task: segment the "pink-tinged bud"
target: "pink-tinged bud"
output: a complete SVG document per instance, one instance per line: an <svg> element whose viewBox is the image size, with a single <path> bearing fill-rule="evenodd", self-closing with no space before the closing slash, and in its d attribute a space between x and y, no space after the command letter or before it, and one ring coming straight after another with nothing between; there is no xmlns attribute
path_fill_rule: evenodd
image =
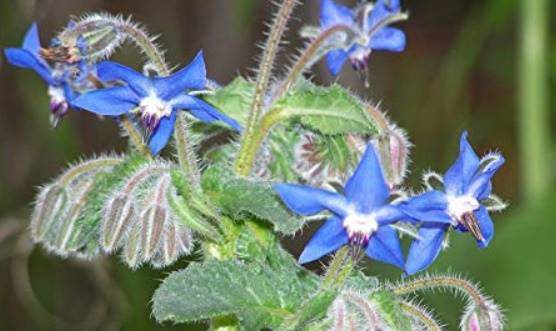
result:
<svg viewBox="0 0 556 331"><path fill-rule="evenodd" d="M462 331L499 331L503 330L504 319L503 315L498 306L491 301L488 300L483 303L482 307L471 307L463 316L460 327Z"/></svg>
<svg viewBox="0 0 556 331"><path fill-rule="evenodd" d="M375 143L381 159L385 176L390 188L394 188L402 184L407 172L409 161L409 152L411 145L405 132L401 129L394 125L389 125L388 130L379 136Z"/></svg>

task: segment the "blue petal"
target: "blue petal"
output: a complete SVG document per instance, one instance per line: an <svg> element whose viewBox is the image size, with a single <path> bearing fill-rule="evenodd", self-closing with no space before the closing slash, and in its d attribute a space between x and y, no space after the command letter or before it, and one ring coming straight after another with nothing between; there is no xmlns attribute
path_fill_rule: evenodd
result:
<svg viewBox="0 0 556 331"><path fill-rule="evenodd" d="M40 42L37 23L36 25L35 21L27 31L23 41L22 48L30 52L35 55L38 55L41 47Z"/></svg>
<svg viewBox="0 0 556 331"><path fill-rule="evenodd" d="M202 50L200 51L191 63L177 72L167 77L155 78L154 83L158 95L162 98L166 100L170 99L187 90L201 90L205 88L207 84L205 63Z"/></svg>
<svg viewBox="0 0 556 331"><path fill-rule="evenodd" d="M492 186L491 185L491 179L494 175L506 161L501 155L497 155L500 156L494 161L488 164L487 168L484 169L473 178L467 189L467 193L472 195L479 200L484 199L490 195Z"/></svg>
<svg viewBox="0 0 556 331"><path fill-rule="evenodd" d="M146 96L152 93L153 86L149 78L134 70L133 69L115 62L109 61L102 61L96 67L98 77L103 81L111 81L120 80L126 83L138 95L142 97Z"/></svg>
<svg viewBox="0 0 556 331"><path fill-rule="evenodd" d="M27 69L31 69L37 73L48 85L59 85L52 75L50 67L42 60L38 57L32 53L26 50L19 48L6 48L5 51L7 62L13 65L18 67Z"/></svg>
<svg viewBox="0 0 556 331"><path fill-rule="evenodd" d="M433 263L438 256L441 250L445 235L449 227L448 225L437 225L435 226L422 226L419 231L420 239L415 239L412 243L409 250L407 261L405 267L405 271L409 276L423 270Z"/></svg>
<svg viewBox="0 0 556 331"><path fill-rule="evenodd" d="M391 226L385 225L387 226L381 226L371 237L365 251L368 256L372 259L393 265L402 269L404 268L404 258L399 238L397 232Z"/></svg>
<svg viewBox="0 0 556 331"><path fill-rule="evenodd" d="M159 124L151 136L148 144L152 154L157 155L167 144L171 137L173 133L176 119L176 113L175 111L168 117L164 117L161 119Z"/></svg>
<svg viewBox="0 0 556 331"><path fill-rule="evenodd" d="M354 24L354 16L352 10L347 7L340 5L336 4L333 0L322 0L321 3L320 22L322 27L327 28L334 25L346 25L350 26Z"/></svg>
<svg viewBox="0 0 556 331"><path fill-rule="evenodd" d="M406 202L405 202L399 207L409 216L419 221L430 223L451 223L452 219L445 211L447 207L447 199L445 193L435 190L431 190L411 198Z"/></svg>
<svg viewBox="0 0 556 331"><path fill-rule="evenodd" d="M377 27L377 24L381 24L383 20L395 13L388 8L384 3L385 2L381 0L376 2L368 17L366 21L365 28L365 32L369 33Z"/></svg>
<svg viewBox="0 0 556 331"><path fill-rule="evenodd" d="M388 10L392 12L396 12L400 11L401 7L400 4L400 0L379 0L379 2L381 2L385 5Z"/></svg>
<svg viewBox="0 0 556 331"><path fill-rule="evenodd" d="M494 235L494 225L492 220L489 215L487 210L485 207L481 206L475 213L478 223L479 227L484 238L484 241L479 241L477 242L480 248L485 248L488 246Z"/></svg>
<svg viewBox="0 0 556 331"><path fill-rule="evenodd" d="M343 50L339 49L335 50L333 50L329 52L326 56L326 60L327 66L331 74L334 76L338 75L340 73L343 66L345 62L348 58L348 53Z"/></svg>
<svg viewBox="0 0 556 331"><path fill-rule="evenodd" d="M314 261L325 255L326 255L340 248L348 243L348 236L342 224L342 220L335 216L328 219L316 232L310 240L299 258L299 264L305 264Z"/></svg>
<svg viewBox="0 0 556 331"><path fill-rule="evenodd" d="M71 104L72 101L77 97L77 93L71 88L70 84L66 83L63 84L64 95L66 100Z"/></svg>
<svg viewBox="0 0 556 331"><path fill-rule="evenodd" d="M352 176L345 185L345 194L348 201L356 204L360 212L365 213L369 212L375 207L383 205L389 196L389 189L385 181L380 162L375 152L373 145L369 144L357 168Z"/></svg>
<svg viewBox="0 0 556 331"><path fill-rule="evenodd" d="M395 52L400 52L404 50L406 45L406 37L404 32L395 28L385 27L374 33L369 43L369 47L374 50L381 50Z"/></svg>
<svg viewBox="0 0 556 331"><path fill-rule="evenodd" d="M480 160L467 140L467 132L463 132L460 139L460 154L455 162L444 175L444 181L446 192L455 195L461 195L464 193L465 189L479 168Z"/></svg>
<svg viewBox="0 0 556 331"><path fill-rule="evenodd" d="M211 123L216 120L221 121L227 124L232 127L235 131L242 132L242 128L240 124L235 120L218 111L213 107L209 104L195 97L186 94L182 94L177 97L171 100L172 107L177 110L182 109L189 110L193 116L204 122Z"/></svg>
<svg viewBox="0 0 556 331"><path fill-rule="evenodd" d="M276 184L272 187L279 195L288 208L294 212L301 215L313 215L327 209L340 217L345 217L348 212L348 204L343 196L333 192L323 190L295 184Z"/></svg>
<svg viewBox="0 0 556 331"><path fill-rule="evenodd" d="M114 87L88 92L74 99L70 104L74 107L84 109L99 115L110 116L118 116L129 112L138 105L138 98L129 87Z"/></svg>
<svg viewBox="0 0 556 331"><path fill-rule="evenodd" d="M385 205L374 212L374 215L379 225L384 225L392 223L408 217L406 214L399 206L393 205Z"/></svg>

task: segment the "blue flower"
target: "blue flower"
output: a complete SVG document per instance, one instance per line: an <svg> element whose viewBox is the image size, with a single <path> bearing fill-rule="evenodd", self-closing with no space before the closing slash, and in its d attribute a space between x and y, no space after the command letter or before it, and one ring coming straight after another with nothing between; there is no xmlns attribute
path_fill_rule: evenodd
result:
<svg viewBox="0 0 556 331"><path fill-rule="evenodd" d="M350 60L352 66L355 70L362 71L367 69L369 58L372 50L379 50L395 52L400 52L405 49L406 39L404 32L395 28L388 27L389 21L392 17L401 13L399 0L379 0L373 5L369 3L362 5L355 9L351 9L341 5L336 4L333 0L322 0L321 5L320 23L323 29L331 28L332 26L343 25L350 27L356 34L360 36L360 41L348 49L336 49L329 52L326 57L328 67L332 75L338 75L340 72L346 60Z"/></svg>
<svg viewBox="0 0 556 331"><path fill-rule="evenodd" d="M490 242L494 234L494 226L488 212L490 207L484 204L493 199L491 179L506 160L498 153L492 153L480 159L467 141L467 134L465 131L461 136L459 157L442 178L435 178L443 187L431 190L412 198L400 207L413 218L422 222L418 238L411 244L405 269L408 274L413 274L426 268L436 259L441 249L446 234L449 229L454 228L461 232L470 232L476 238L479 248L485 248Z"/></svg>
<svg viewBox="0 0 556 331"><path fill-rule="evenodd" d="M235 120L220 113L210 105L192 95L206 88L207 84L205 63L202 52L199 52L195 58L189 65L170 76L150 78L143 75L128 67L109 61L102 62L97 65L97 75L103 81L124 81L125 86L112 87L86 93L72 101L72 105L105 116L120 116L126 114L136 113L140 115L142 124L150 135L149 146L153 154L157 155L168 142L173 132L178 110L183 109L187 110L195 117L204 122L223 121L238 131L242 129Z"/></svg>
<svg viewBox="0 0 556 331"><path fill-rule="evenodd" d="M347 244L355 245L364 249L366 254L371 258L403 268L404 258L397 232L390 224L400 220L405 217L404 213L395 205L389 203L390 192L379 161L373 147L369 145L366 150L359 165L350 179L346 183L343 195L330 191L304 186L292 184L275 184L274 188L288 208L298 214L306 216L313 215L326 210L332 213L331 217L321 226L306 246L299 259L300 264L308 263L334 251Z"/></svg>
<svg viewBox="0 0 556 331"><path fill-rule="evenodd" d="M53 69L40 54L41 48L37 24L33 23L26 34L21 48L6 48L5 53L8 63L21 68L31 69L39 75L48 86L48 94L50 97L50 107L53 116L52 119L54 123L66 114L69 108L69 102L76 96L71 87L68 79L68 75L61 70Z"/></svg>

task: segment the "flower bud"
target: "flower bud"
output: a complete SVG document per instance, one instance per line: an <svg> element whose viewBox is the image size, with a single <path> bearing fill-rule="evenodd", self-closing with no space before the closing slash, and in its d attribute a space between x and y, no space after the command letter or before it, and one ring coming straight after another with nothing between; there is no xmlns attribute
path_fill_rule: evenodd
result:
<svg viewBox="0 0 556 331"><path fill-rule="evenodd" d="M503 323L504 317L498 306L491 301L489 300L483 302L481 307L474 306L467 310L463 317L459 328L463 331L499 331L503 330Z"/></svg>
<svg viewBox="0 0 556 331"><path fill-rule="evenodd" d="M128 196L123 194L118 194L115 198L111 199L107 205L104 212L101 230L101 234L102 246L106 252L111 252L121 246L125 234L129 231L129 227L136 223L135 216L135 211L132 202Z"/></svg>
<svg viewBox="0 0 556 331"><path fill-rule="evenodd" d="M409 150L411 146L406 134L403 130L394 125L389 125L388 130L381 134L375 142L383 167L386 179L390 187L393 188L402 184L407 172L409 161Z"/></svg>
<svg viewBox="0 0 556 331"><path fill-rule="evenodd" d="M67 198L67 194L63 187L56 184L53 184L42 189L35 204L35 208L31 217L31 234L34 241L38 242L42 240L56 221L59 214L63 211Z"/></svg>

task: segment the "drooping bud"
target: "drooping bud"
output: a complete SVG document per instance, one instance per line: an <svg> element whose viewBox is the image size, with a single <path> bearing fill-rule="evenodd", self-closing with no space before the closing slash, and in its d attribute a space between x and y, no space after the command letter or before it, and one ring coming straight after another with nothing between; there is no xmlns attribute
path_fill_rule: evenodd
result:
<svg viewBox="0 0 556 331"><path fill-rule="evenodd" d="M331 323L330 331L341 331L362 330L377 331L387 329L380 316L381 313L379 307L374 303L370 297L350 290L343 290L332 304L328 312L328 317Z"/></svg>
<svg viewBox="0 0 556 331"><path fill-rule="evenodd" d="M135 209L129 196L124 194L118 194L115 198L111 199L107 205L104 212L103 221L101 228L101 239L104 250L109 253L113 251L122 245L124 236L128 230L130 225L136 222Z"/></svg>
<svg viewBox="0 0 556 331"><path fill-rule="evenodd" d="M89 181L84 183L83 183L77 188L76 192L72 192L72 199L67 212L61 220L61 223L57 232L55 243L57 251L61 255L67 255L67 245L73 233L75 224L83 209L94 185L94 181Z"/></svg>
<svg viewBox="0 0 556 331"><path fill-rule="evenodd" d="M142 252L141 239L141 226L138 221L131 229L125 245L123 254L123 258L126 263L130 268L135 269L139 267L142 261L141 256Z"/></svg>
<svg viewBox="0 0 556 331"><path fill-rule="evenodd" d="M67 199L67 195L65 189L55 183L42 189L35 204L35 206L31 218L31 233L32 237L35 242L40 242L51 228L56 221L58 216L64 209Z"/></svg>
<svg viewBox="0 0 556 331"><path fill-rule="evenodd" d="M503 314L495 303L490 300L485 300L481 307L472 306L468 308L463 317L459 328L463 331L499 331L503 330L504 320Z"/></svg>
<svg viewBox="0 0 556 331"><path fill-rule="evenodd" d="M409 161L409 151L411 144L408 139L406 133L395 125L389 124L388 129L384 132L374 141L379 153L385 176L390 188L394 188L402 184L407 172Z"/></svg>
<svg viewBox="0 0 556 331"><path fill-rule="evenodd" d="M46 58L55 61L61 61L69 63L75 63L85 59L90 62L94 62L108 57L122 44L126 37L121 28L127 25L133 25L130 21L118 16L114 16L106 14L94 14L71 21L63 31L54 40L51 47L45 51Z"/></svg>
<svg viewBox="0 0 556 331"><path fill-rule="evenodd" d="M153 256L159 245L163 230L168 214L167 210L163 207L159 205L153 205L143 212L141 216L142 231L141 236L144 256L144 260L150 260Z"/></svg>

